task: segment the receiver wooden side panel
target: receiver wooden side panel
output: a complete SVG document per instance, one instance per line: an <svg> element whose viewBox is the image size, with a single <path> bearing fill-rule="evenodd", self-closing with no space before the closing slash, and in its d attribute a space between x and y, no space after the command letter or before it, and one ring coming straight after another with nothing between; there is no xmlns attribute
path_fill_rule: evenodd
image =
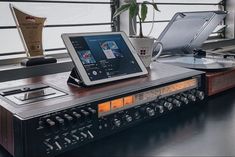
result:
<svg viewBox="0 0 235 157"><path fill-rule="evenodd" d="M207 88L208 96L210 96L224 91L232 88L235 87L235 69L231 69L229 70L228 70L220 72L214 72L208 73L206 74Z"/></svg>
<svg viewBox="0 0 235 157"><path fill-rule="evenodd" d="M13 115L5 109L4 108L0 106L0 143L7 151L13 155L14 153L14 146L13 123Z"/></svg>

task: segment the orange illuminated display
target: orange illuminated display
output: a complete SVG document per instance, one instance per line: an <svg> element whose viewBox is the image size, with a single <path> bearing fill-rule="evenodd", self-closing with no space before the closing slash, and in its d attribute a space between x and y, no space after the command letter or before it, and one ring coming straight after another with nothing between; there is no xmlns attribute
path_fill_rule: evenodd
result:
<svg viewBox="0 0 235 157"><path fill-rule="evenodd" d="M121 99L116 99L112 101L111 102L111 107L112 111L114 109L122 108L123 106L123 98L119 98Z"/></svg>
<svg viewBox="0 0 235 157"><path fill-rule="evenodd" d="M128 97L124 97L124 106L130 105L134 104L134 97L132 96L126 96Z"/></svg>
<svg viewBox="0 0 235 157"><path fill-rule="evenodd" d="M100 113L105 112L109 112L110 110L110 102L105 102L98 105L98 112Z"/></svg>

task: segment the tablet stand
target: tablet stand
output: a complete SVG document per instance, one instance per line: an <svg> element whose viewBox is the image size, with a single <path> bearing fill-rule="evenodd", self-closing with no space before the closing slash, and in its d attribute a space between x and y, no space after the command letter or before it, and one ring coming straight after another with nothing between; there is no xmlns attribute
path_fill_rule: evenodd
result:
<svg viewBox="0 0 235 157"><path fill-rule="evenodd" d="M71 85L79 87L77 86L85 86L85 85L81 79L75 67L74 67L71 72L69 77L67 81L67 83Z"/></svg>
<svg viewBox="0 0 235 157"><path fill-rule="evenodd" d="M26 67L31 66L46 64L56 63L57 61L55 58L47 56L44 56L42 57L27 58L23 60L22 59L21 64L23 66L28 66Z"/></svg>

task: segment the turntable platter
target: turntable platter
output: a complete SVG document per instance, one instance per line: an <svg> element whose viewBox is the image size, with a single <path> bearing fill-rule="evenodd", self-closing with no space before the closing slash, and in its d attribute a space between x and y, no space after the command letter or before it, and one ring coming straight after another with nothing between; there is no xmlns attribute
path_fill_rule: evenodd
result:
<svg viewBox="0 0 235 157"><path fill-rule="evenodd" d="M169 57L157 60L162 63L164 63L171 64L179 66L193 69L204 70L223 70L235 67L235 60L232 60L220 58L198 58L190 56L185 56L187 57Z"/></svg>

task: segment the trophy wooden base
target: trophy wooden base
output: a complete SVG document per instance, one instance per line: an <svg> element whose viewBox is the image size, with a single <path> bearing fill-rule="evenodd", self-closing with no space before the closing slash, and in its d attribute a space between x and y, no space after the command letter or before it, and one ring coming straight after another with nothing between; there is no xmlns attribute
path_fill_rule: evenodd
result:
<svg viewBox="0 0 235 157"><path fill-rule="evenodd" d="M24 66L32 66L45 64L56 63L57 61L55 58L51 57L36 57L34 58L28 58L21 61L21 65Z"/></svg>
<svg viewBox="0 0 235 157"><path fill-rule="evenodd" d="M235 68L224 71L216 72L208 72L206 73L207 91L208 96L210 96L227 90L235 87Z"/></svg>

